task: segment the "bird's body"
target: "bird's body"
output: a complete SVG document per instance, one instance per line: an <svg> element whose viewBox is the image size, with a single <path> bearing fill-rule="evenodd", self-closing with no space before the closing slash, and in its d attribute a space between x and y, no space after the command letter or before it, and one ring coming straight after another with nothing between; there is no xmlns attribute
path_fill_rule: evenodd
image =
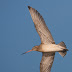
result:
<svg viewBox="0 0 72 72"><path fill-rule="evenodd" d="M38 51L43 52L60 52L64 50L65 49L67 49L63 47L55 44L42 44L40 45L39 46Z"/></svg>
<svg viewBox="0 0 72 72"><path fill-rule="evenodd" d="M67 51L66 46L64 42L60 42L59 44L55 44L55 42L47 26L46 25L46 24L43 18L38 11L33 8L29 6L28 7L30 13L35 26L35 28L40 37L41 41L41 44L38 46L34 46L31 50L24 53L23 54L27 53L31 51L37 51L42 52L42 59L40 65L40 72L50 72L51 70L52 65L54 60L55 52L59 52L60 55L64 57L65 56Z"/></svg>

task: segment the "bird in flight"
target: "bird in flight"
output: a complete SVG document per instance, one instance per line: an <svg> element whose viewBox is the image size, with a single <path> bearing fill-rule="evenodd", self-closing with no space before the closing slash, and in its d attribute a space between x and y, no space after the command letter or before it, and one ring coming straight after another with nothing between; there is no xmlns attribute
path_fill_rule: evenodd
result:
<svg viewBox="0 0 72 72"><path fill-rule="evenodd" d="M40 72L50 72L51 70L52 65L54 60L55 52L59 52L60 55L64 57L66 54L68 50L67 48L66 50L66 46L64 42L63 41L58 44L55 44L55 42L47 26L46 25L46 24L43 18L38 11L33 8L29 6L28 7L30 13L35 26L35 28L40 37L41 41L41 44L39 46L35 46L30 50L24 53L21 54L25 54L31 51L37 51L42 52L42 59L40 63Z"/></svg>

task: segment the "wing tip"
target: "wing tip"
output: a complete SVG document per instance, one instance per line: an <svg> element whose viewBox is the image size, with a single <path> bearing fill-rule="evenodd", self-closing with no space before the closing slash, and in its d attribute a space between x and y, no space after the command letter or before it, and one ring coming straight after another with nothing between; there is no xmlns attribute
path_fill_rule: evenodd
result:
<svg viewBox="0 0 72 72"><path fill-rule="evenodd" d="M28 10L29 9L32 7L28 6Z"/></svg>

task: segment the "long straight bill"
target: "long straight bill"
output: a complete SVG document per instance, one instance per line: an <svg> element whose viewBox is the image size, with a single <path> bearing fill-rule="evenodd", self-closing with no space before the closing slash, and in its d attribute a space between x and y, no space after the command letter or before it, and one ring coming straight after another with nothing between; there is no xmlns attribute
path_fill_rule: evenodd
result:
<svg viewBox="0 0 72 72"><path fill-rule="evenodd" d="M27 53L33 50L30 50L26 52L21 54L22 55Z"/></svg>

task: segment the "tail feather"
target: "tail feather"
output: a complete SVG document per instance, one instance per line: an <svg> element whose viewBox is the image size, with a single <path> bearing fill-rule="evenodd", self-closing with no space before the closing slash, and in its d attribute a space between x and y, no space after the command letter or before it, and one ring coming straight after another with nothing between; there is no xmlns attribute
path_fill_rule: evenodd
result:
<svg viewBox="0 0 72 72"><path fill-rule="evenodd" d="M64 42L63 41L58 44L58 45L62 46L66 48L66 46Z"/></svg>
<svg viewBox="0 0 72 72"><path fill-rule="evenodd" d="M67 54L68 49L65 49L61 52L58 53L63 57ZM66 48L66 46L64 42L63 41L58 44L59 45Z"/></svg>
<svg viewBox="0 0 72 72"><path fill-rule="evenodd" d="M59 52L59 53L63 58L67 53L67 51L62 51L64 52Z"/></svg>

